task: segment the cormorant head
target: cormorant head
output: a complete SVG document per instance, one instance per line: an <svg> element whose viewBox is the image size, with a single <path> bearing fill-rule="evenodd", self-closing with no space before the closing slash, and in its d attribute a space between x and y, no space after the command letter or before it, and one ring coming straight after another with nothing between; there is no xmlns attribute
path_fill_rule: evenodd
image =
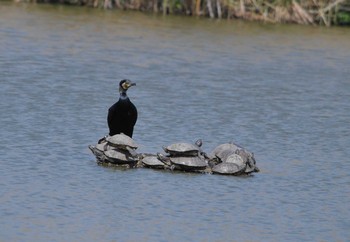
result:
<svg viewBox="0 0 350 242"><path fill-rule="evenodd" d="M127 79L123 79L125 80L120 81L119 85L119 89L120 93L126 93L126 92L131 86L135 86L137 84L135 83L134 83Z"/></svg>

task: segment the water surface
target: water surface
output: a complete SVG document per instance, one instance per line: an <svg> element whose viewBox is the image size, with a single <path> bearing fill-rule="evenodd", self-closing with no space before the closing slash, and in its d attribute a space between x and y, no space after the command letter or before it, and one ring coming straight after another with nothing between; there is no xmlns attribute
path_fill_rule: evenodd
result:
<svg viewBox="0 0 350 242"><path fill-rule="evenodd" d="M0 143L0 241L347 241L350 237L350 181L349 177L350 113L350 30L346 28L327 28L260 24L235 21L213 21L206 19L149 15L140 13L45 5L30 5L1 2L0 7ZM218 144L233 141L254 152L261 172L247 178L165 172L143 169L124 170L99 167L87 147L107 133L106 110L118 99L118 82L128 77L138 85L127 92L139 111L139 118L134 131L134 138L140 145L140 152L159 152L162 146L179 141L194 142L198 137L203 139L205 151L209 152Z"/></svg>

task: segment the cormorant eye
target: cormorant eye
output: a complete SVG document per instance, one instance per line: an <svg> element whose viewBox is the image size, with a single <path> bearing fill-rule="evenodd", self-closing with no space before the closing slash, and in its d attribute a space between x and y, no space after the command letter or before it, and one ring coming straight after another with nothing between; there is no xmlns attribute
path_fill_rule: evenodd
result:
<svg viewBox="0 0 350 242"><path fill-rule="evenodd" d="M125 81L122 85L122 86L124 89L128 89L129 87L128 83L126 82Z"/></svg>

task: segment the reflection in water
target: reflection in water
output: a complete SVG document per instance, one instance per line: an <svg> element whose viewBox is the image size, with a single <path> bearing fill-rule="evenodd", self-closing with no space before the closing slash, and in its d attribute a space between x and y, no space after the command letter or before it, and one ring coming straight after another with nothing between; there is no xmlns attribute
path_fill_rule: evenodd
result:
<svg viewBox="0 0 350 242"><path fill-rule="evenodd" d="M240 241L281 240L285 241L306 240L345 241L349 236L349 189L348 164L350 136L348 124L350 110L349 97L349 30L344 28L323 29L298 26L283 26L159 16L117 11L105 11L44 5L16 5L1 2L0 9L1 133L2 141L0 171L1 202L0 213L1 241L29 240L42 241L67 240L140 241L177 240ZM194 142L198 137L203 139L205 152L221 143L234 141L254 152L261 172L252 177L245 178L208 175L172 173L145 169L135 170L111 169L97 166L87 147L108 132L106 121L107 109L118 97L118 83L125 77L137 82L137 87L128 93L139 110L139 119L134 132L134 139L141 145L140 152L161 152L161 146L178 141Z"/></svg>

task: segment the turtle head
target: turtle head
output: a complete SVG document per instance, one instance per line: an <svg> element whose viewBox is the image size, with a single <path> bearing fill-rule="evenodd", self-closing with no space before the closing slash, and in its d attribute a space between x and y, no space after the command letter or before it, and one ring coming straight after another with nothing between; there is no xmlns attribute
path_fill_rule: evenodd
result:
<svg viewBox="0 0 350 242"><path fill-rule="evenodd" d="M125 80L121 80L119 84L119 91L124 93L132 86L136 86L136 83L133 82L127 79L123 79Z"/></svg>
<svg viewBox="0 0 350 242"><path fill-rule="evenodd" d="M166 148L168 147L162 146L162 148L167 154L169 150Z"/></svg>
<svg viewBox="0 0 350 242"><path fill-rule="evenodd" d="M203 142L202 143L202 139L198 139L195 143L196 146L201 147Z"/></svg>

